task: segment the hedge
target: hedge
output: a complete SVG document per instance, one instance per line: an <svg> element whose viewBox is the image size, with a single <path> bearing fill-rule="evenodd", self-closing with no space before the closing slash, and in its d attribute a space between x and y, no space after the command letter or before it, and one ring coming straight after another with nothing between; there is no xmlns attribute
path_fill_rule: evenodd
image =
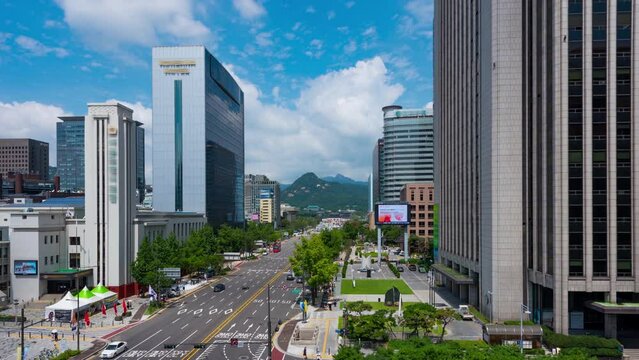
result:
<svg viewBox="0 0 639 360"><path fill-rule="evenodd" d="M66 351L51 359L52 360L65 360L69 359L74 356L80 354L80 351L76 350L66 350Z"/></svg>
<svg viewBox="0 0 639 360"><path fill-rule="evenodd" d="M348 247L345 252L344 263L343 261L342 272L342 277L343 279L346 278L347 269L348 265L348 261L350 257L352 249L351 247Z"/></svg>
<svg viewBox="0 0 639 360"><path fill-rule="evenodd" d="M400 273L396 266L390 262L387 263L389 268L394 274L397 278L400 278Z"/></svg>
<svg viewBox="0 0 639 360"><path fill-rule="evenodd" d="M543 340L546 345L551 348L560 348L564 349L571 348L580 348L587 352L590 356L605 357L615 357L620 358L623 354L621 344L615 339L608 339L601 337L589 335L568 335L558 334L546 327L544 327L544 331Z"/></svg>

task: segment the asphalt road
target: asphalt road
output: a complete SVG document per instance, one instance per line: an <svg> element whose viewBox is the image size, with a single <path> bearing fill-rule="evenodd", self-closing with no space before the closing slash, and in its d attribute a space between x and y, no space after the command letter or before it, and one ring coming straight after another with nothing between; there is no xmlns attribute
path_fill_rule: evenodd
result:
<svg viewBox="0 0 639 360"><path fill-rule="evenodd" d="M267 343L268 335L267 308L267 283L271 283L271 315L272 331L274 331L279 318L284 321L298 314L300 309L293 303L302 286L292 281L286 281L284 273L289 267L288 257L291 255L296 239L292 239L283 243L281 252L277 254L272 253L258 260L246 262L240 267L239 271L218 280L226 286L225 291L214 293L212 285L202 288L166 309L160 314L136 326L113 337L111 341L120 340L128 342L128 350L118 357L122 359L140 359L144 358L161 359L224 359L231 360L266 359L268 354ZM230 346L231 338L238 339L238 346ZM193 344L206 344L204 348L196 349ZM241 290L244 284L249 286L249 290ZM167 344L176 347L167 349Z"/></svg>

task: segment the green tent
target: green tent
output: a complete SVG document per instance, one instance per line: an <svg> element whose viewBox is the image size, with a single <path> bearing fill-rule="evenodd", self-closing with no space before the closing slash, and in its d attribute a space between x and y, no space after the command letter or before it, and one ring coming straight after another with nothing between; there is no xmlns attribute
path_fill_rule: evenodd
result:
<svg viewBox="0 0 639 360"><path fill-rule="evenodd" d="M98 294L104 294L110 292L110 290L100 283L92 290L91 291L92 293L97 295Z"/></svg>
<svg viewBox="0 0 639 360"><path fill-rule="evenodd" d="M81 299L89 299L95 296L86 286L76 295Z"/></svg>

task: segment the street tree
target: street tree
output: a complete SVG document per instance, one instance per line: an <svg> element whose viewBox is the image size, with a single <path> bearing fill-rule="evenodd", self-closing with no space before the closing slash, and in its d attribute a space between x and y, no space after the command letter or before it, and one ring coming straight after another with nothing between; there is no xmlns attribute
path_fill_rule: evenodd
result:
<svg viewBox="0 0 639 360"><path fill-rule="evenodd" d="M447 307L445 308L435 310L435 318L437 322L441 325L442 331L440 337L440 342L442 341L445 334L445 331L448 324L455 320L461 320L461 316L456 310L452 308Z"/></svg>
<svg viewBox="0 0 639 360"><path fill-rule="evenodd" d="M357 313L358 316L362 316L362 313L366 311L371 311L372 309L372 305L364 302L365 301L356 301L354 302L346 302L345 307L346 310L350 313Z"/></svg>
<svg viewBox="0 0 639 360"><path fill-rule="evenodd" d="M411 304L405 307L403 311L403 320L406 327L413 330L411 334L417 334L420 329L424 330L426 333L430 332L436 323L435 313L435 309L432 305L424 303L419 303L415 304Z"/></svg>

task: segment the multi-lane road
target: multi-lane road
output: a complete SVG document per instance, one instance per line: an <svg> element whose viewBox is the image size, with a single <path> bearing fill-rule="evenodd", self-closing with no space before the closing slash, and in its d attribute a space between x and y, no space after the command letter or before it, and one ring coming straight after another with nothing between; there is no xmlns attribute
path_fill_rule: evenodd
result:
<svg viewBox="0 0 639 360"><path fill-rule="evenodd" d="M288 258L292 252L296 240L290 240L283 243L281 252L276 254L272 253L258 260L246 262L235 272L197 290L183 299L174 303L160 314L115 336L111 340L120 340L128 342L128 350L118 357L122 359L139 359L143 358L199 360L203 359L256 360L267 358L268 328L267 284L271 283L270 293L272 330L275 330L278 320L284 321L298 314L300 310L294 303L302 285L286 280L285 272L289 267ZM214 283L222 283L227 287L223 292L213 292ZM237 339L237 346L231 346L231 339ZM204 344L204 347L195 348L195 344ZM243 285L248 285L249 289L242 289Z"/></svg>

